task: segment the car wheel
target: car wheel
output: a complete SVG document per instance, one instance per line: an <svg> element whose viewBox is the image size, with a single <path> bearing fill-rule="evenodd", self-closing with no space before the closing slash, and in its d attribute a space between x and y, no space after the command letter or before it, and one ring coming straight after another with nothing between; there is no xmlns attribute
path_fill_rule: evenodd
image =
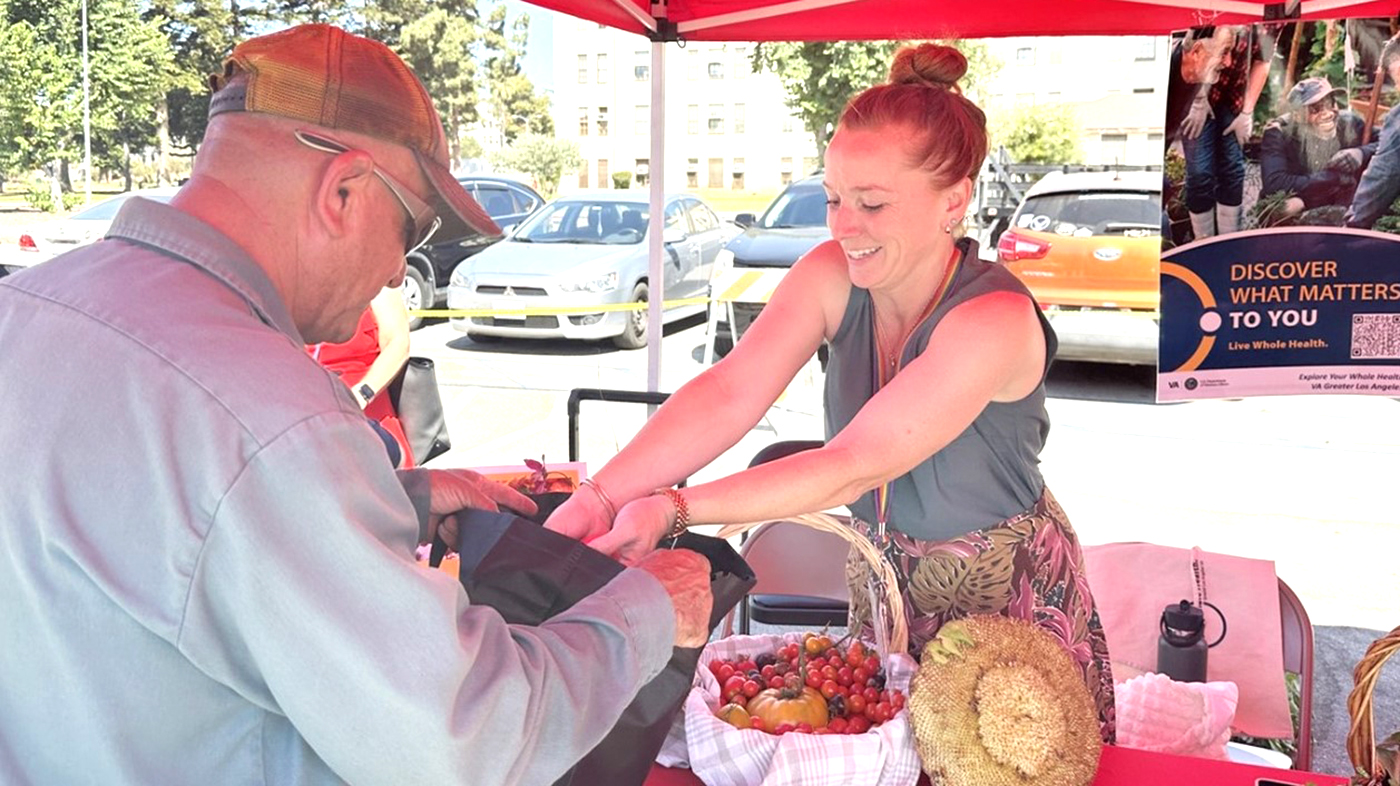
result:
<svg viewBox="0 0 1400 786"><path fill-rule="evenodd" d="M429 307L424 304L429 303L427 283L422 273L412 266L407 266L403 286L403 295L405 306L410 312ZM415 330L422 326L425 318L410 314L409 321L409 330Z"/></svg>
<svg viewBox="0 0 1400 786"><path fill-rule="evenodd" d="M627 319L622 333L613 339L614 343L619 347L625 349L637 349L647 345L647 310L644 308L627 312ZM645 305L648 300L648 288L645 282L638 284L634 290L631 302Z"/></svg>

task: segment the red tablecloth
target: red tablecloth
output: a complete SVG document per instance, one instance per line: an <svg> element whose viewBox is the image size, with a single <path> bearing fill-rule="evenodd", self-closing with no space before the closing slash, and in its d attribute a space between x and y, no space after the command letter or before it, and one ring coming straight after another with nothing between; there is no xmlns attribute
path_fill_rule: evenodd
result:
<svg viewBox="0 0 1400 786"><path fill-rule="evenodd" d="M1261 777L1286 784L1325 786L1346 786L1348 778L1203 759L1174 756L1120 747L1105 747L1093 786L1223 786L1255 786ZM702 782L688 770L665 768L655 764L644 786L695 786Z"/></svg>

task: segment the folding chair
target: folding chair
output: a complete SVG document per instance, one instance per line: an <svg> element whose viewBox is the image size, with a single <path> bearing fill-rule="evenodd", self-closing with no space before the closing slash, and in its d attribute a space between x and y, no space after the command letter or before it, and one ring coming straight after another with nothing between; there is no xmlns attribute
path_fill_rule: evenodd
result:
<svg viewBox="0 0 1400 786"><path fill-rule="evenodd" d="M1313 686L1314 642L1313 630L1308 616L1299 598L1283 580L1279 579L1279 592L1284 668L1298 674L1300 691L1297 739L1297 752L1294 758L1294 769L1309 771L1311 760L1311 713Z"/></svg>
<svg viewBox="0 0 1400 786"><path fill-rule="evenodd" d="M845 575L845 565L850 546L843 538L792 522L774 521L754 529L742 543L740 553L754 570L757 580L748 597L737 608L740 633L748 634L750 619L767 624L811 626L846 625L848 614L849 598ZM759 451L749 463L750 467L822 445L820 440L777 442ZM726 616L721 635L726 636L733 632L733 615Z"/></svg>

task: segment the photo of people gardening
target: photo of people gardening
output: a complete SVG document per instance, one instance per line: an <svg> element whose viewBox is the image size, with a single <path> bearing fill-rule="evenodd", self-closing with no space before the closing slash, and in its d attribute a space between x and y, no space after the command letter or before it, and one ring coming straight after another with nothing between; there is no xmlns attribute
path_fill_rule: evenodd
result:
<svg viewBox="0 0 1400 786"><path fill-rule="evenodd" d="M1272 23L1194 28L1173 36L1167 99L1163 234L1166 248L1236 231L1287 226L1350 227L1400 234L1400 144L1400 112L1395 111L1400 80L1400 41L1388 19L1362 19Z"/></svg>

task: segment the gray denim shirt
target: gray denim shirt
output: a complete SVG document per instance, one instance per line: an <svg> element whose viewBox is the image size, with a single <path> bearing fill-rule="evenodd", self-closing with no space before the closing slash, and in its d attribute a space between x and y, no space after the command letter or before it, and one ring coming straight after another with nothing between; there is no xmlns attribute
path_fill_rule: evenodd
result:
<svg viewBox="0 0 1400 786"><path fill-rule="evenodd" d="M660 583L644 571L626 570L602 590L539 628L508 626L493 610L473 606L453 577L413 563L426 508L426 474L397 474L346 388L308 356L288 313L262 269L224 235L173 207L134 198L121 209L106 239L0 280L0 666L0 784L545 784L595 745L632 697L670 659L675 612Z"/></svg>
<svg viewBox="0 0 1400 786"><path fill-rule="evenodd" d="M1400 196L1400 105L1388 111L1384 118L1379 135L1379 143L1374 154L1363 172L1345 221L1347 226L1368 229L1373 228L1375 222L1387 212L1396 198Z"/></svg>

